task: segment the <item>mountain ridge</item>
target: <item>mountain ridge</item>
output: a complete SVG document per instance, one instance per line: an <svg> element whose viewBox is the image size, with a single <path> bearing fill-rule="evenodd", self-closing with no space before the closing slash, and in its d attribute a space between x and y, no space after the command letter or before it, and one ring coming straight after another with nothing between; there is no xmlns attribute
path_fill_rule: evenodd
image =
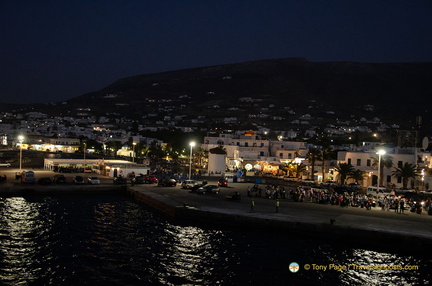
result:
<svg viewBox="0 0 432 286"><path fill-rule="evenodd" d="M255 99L265 99L265 104L275 104L279 106L287 106L301 113L307 112L311 101L316 109L332 110L337 114L348 116L351 111L360 112L363 105L374 105L377 114L387 118L396 117L402 121L413 120L419 114L430 120L430 113L427 103L432 94L432 86L429 82L432 77L432 62L422 63L370 63L333 61L323 62L314 62L301 58L284 58L253 61L176 70L150 74L143 74L119 79L98 91L87 93L66 101L63 105L57 103L57 108L64 111L76 108L89 108L95 113L120 112L127 107L126 115L138 117L143 113L151 111L154 106L153 101L164 101L159 104L191 105L190 112L200 113L200 109L215 102L235 107L239 98L248 97ZM188 100L178 101L180 97Z"/></svg>

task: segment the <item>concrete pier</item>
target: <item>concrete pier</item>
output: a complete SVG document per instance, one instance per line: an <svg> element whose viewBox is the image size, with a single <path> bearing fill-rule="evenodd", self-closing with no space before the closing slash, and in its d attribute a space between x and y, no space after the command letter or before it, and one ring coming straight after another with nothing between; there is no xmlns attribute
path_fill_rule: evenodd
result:
<svg viewBox="0 0 432 286"><path fill-rule="evenodd" d="M264 198L255 198L255 213L250 213L250 204L251 198L246 197L245 184L231 184L232 188L222 189L219 195L205 195L193 194L178 188L167 188L145 185L139 185L128 187L128 191L134 198L163 213L172 218L186 222L194 222L206 224L271 231L283 235L289 235L324 240L334 243L342 243L350 246L369 247L379 250L396 252L407 251L414 251L418 253L423 253L432 247L432 217L424 213L420 215L407 211L403 214L398 214L393 211L387 212L377 207L370 210L351 207L347 208L331 205L321 205L313 203L303 203L281 200L280 203L279 212L275 212L274 204L275 200ZM235 190L241 192L243 200L239 202L227 201L224 196Z"/></svg>

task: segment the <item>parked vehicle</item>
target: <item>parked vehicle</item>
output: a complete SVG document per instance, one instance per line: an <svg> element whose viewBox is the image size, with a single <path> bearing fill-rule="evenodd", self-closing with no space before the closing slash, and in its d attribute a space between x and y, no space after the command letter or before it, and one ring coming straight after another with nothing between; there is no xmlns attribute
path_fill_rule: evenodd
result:
<svg viewBox="0 0 432 286"><path fill-rule="evenodd" d="M163 187L170 187L168 186L175 187L177 185L177 181L174 179L163 179L161 180L160 180L158 185L159 185Z"/></svg>
<svg viewBox="0 0 432 286"><path fill-rule="evenodd" d="M205 186L198 188L196 192L199 194L219 194L220 190L219 186L217 185L205 185Z"/></svg>
<svg viewBox="0 0 432 286"><path fill-rule="evenodd" d="M283 179L284 181L293 182L297 182L298 180L298 178L291 176L284 176Z"/></svg>
<svg viewBox="0 0 432 286"><path fill-rule="evenodd" d="M239 201L241 200L241 196L239 192L237 191L235 191L231 194L233 195L226 196L226 199L233 201Z"/></svg>
<svg viewBox="0 0 432 286"><path fill-rule="evenodd" d="M11 164L9 163L0 163L0 167L11 167Z"/></svg>
<svg viewBox="0 0 432 286"><path fill-rule="evenodd" d="M415 192L415 190L406 188L398 188L400 189L395 189L395 193L399 195L400 194L411 193Z"/></svg>
<svg viewBox="0 0 432 286"><path fill-rule="evenodd" d="M301 182L303 185L312 185L316 182L312 179L302 179Z"/></svg>
<svg viewBox="0 0 432 286"><path fill-rule="evenodd" d="M366 193L368 196L377 197L377 198L394 195L394 193L393 193L385 187L383 186L379 187L379 188L375 186L369 186L368 188L367 186L367 191Z"/></svg>
<svg viewBox="0 0 432 286"><path fill-rule="evenodd" d="M202 184L198 184L190 188L190 192L192 193L196 193L198 189L208 184L206 183L200 183Z"/></svg>
<svg viewBox="0 0 432 286"><path fill-rule="evenodd" d="M144 176L144 182L148 184L156 183L157 185L158 181L158 178L156 176L152 175L148 175Z"/></svg>
<svg viewBox="0 0 432 286"><path fill-rule="evenodd" d="M23 171L21 174L21 182L23 183L27 183L31 184L35 183L36 178L35 177L35 173L32 171Z"/></svg>
<svg viewBox="0 0 432 286"><path fill-rule="evenodd" d="M145 178L145 176L143 175L139 175L134 178L133 179L134 184L142 184L146 183Z"/></svg>
<svg viewBox="0 0 432 286"><path fill-rule="evenodd" d="M97 185L101 184L100 183L100 181L98 177L92 176L93 177L88 177L88 181L87 179L88 184Z"/></svg>
<svg viewBox="0 0 432 286"><path fill-rule="evenodd" d="M73 183L76 184L84 184L84 178L81 176L75 176L73 180Z"/></svg>
<svg viewBox="0 0 432 286"><path fill-rule="evenodd" d="M181 183L181 188L186 189L190 189L194 186L198 184L196 181L192 180L186 180Z"/></svg>
<svg viewBox="0 0 432 286"><path fill-rule="evenodd" d="M38 180L38 184L43 185L50 185L52 184L52 180L48 177L43 177Z"/></svg>
<svg viewBox="0 0 432 286"><path fill-rule="evenodd" d="M218 184L219 187L228 187L228 180L224 178L220 178L222 179L219 179Z"/></svg>
<svg viewBox="0 0 432 286"><path fill-rule="evenodd" d="M114 177L113 179L113 183L116 185L120 185L127 184L127 179L124 177Z"/></svg>
<svg viewBox="0 0 432 286"><path fill-rule="evenodd" d="M65 176L60 174L56 174L55 176L54 174L53 181L54 183L61 184L65 184L66 182L66 178Z"/></svg>
<svg viewBox="0 0 432 286"><path fill-rule="evenodd" d="M327 182L322 182L320 185L323 187L334 187L338 186L338 183L335 181L325 181Z"/></svg>
<svg viewBox="0 0 432 286"><path fill-rule="evenodd" d="M362 189L361 185L360 185L357 183L351 183L347 185L346 186L354 190L360 190Z"/></svg>

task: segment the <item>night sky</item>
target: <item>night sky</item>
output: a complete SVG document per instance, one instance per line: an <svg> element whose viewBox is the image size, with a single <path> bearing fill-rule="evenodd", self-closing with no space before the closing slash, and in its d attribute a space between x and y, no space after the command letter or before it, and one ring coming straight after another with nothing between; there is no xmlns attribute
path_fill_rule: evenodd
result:
<svg viewBox="0 0 432 286"><path fill-rule="evenodd" d="M177 0L166 1L162 0L83 0L0 0L0 102L19 103L43 103L63 101L104 87L123 77L189 68L275 58L303 57L311 61L402 62L432 62L432 0L426 0L316 0L246 1L202 0L197 1Z"/></svg>

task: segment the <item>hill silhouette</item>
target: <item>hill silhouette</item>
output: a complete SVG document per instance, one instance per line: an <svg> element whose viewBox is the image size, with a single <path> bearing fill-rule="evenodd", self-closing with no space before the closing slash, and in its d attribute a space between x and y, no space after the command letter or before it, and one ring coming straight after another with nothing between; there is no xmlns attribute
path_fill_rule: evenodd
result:
<svg viewBox="0 0 432 286"><path fill-rule="evenodd" d="M98 104L105 105L99 101L108 94L116 95L108 103L122 103L134 106L149 99L176 99L181 96L186 95L198 104L208 101L235 101L240 97L266 98L278 104L286 105L295 108L300 108L312 100L332 109L345 109L355 106L370 104L375 105L377 109L386 114L394 112L427 113L425 103L429 102L432 94L432 87L430 83L432 76L432 63L367 63L345 62L311 62L301 58L295 59L275 59L189 69L152 74L140 75L121 79L97 92L90 93L70 100L69 104L92 105Z"/></svg>
<svg viewBox="0 0 432 286"><path fill-rule="evenodd" d="M273 105L290 107L298 113L328 110L334 111L337 116L348 116L354 113L362 115L364 105L374 105L374 114L381 118L394 119L401 122L414 121L417 115L422 115L429 123L430 117L429 105L432 92L432 63L369 63L347 62L312 62L302 58L286 58L255 61L196 68L133 76L121 79L98 91L85 94L68 100L66 104L58 104L55 111L63 113L77 108L90 108L94 113L105 114L111 112L124 113L130 116L142 117L143 113L153 112L156 108L164 105L183 106L183 110L189 109L189 115L207 111L208 106L218 105L227 108L236 106L240 98L247 97L261 101L261 106ZM219 111L221 117L225 115Z"/></svg>

